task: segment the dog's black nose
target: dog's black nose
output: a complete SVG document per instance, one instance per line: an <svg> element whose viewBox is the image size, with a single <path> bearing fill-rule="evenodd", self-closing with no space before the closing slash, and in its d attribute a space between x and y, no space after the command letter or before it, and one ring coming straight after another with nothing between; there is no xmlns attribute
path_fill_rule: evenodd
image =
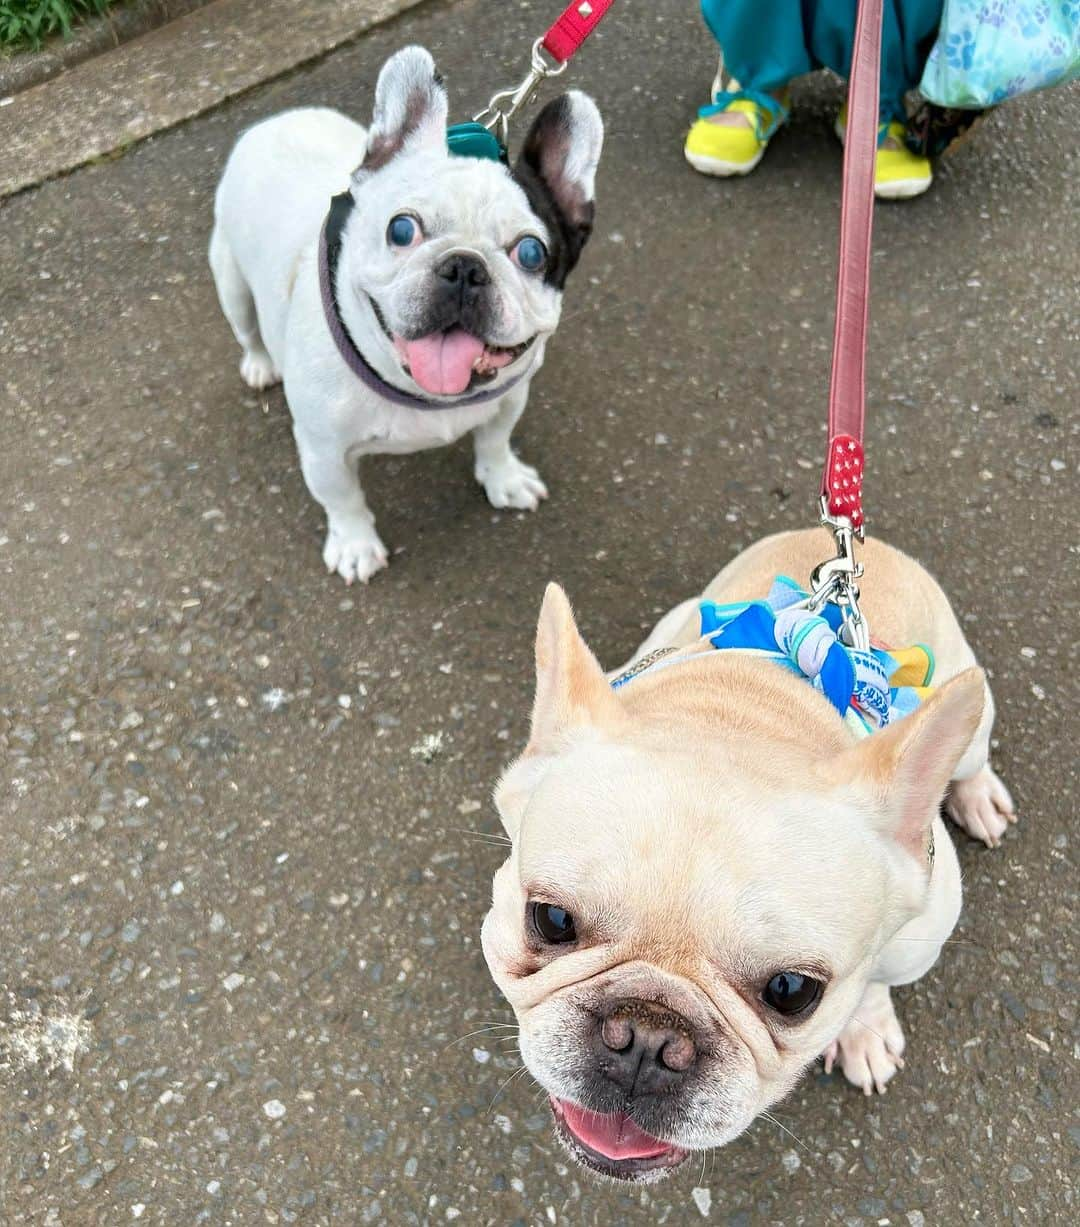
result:
<svg viewBox="0 0 1080 1227"><path fill-rule="evenodd" d="M682 1082L697 1060L698 1052L691 1025L679 1015L662 1007L643 1002L623 1001L610 1006L599 1020L593 1040L599 1071L628 1095L646 1095L675 1089Z"/></svg>
<svg viewBox="0 0 1080 1227"><path fill-rule="evenodd" d="M463 300L475 295L480 288L490 284L491 278L490 273L485 264L479 257L465 253L453 253L444 259L435 269L436 275L450 287L456 290Z"/></svg>

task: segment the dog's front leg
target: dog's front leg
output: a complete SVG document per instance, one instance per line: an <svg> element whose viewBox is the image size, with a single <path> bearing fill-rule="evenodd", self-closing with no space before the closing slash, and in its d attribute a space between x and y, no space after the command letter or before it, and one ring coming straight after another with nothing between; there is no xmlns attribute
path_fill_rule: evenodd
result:
<svg viewBox="0 0 1080 1227"><path fill-rule="evenodd" d="M339 440L312 439L296 428L295 433L303 476L310 492L326 511L328 530L322 557L329 572L337 571L348 584L358 580L365 583L388 563L388 553L375 528L374 516L368 506L360 484L356 462L348 459Z"/></svg>
<svg viewBox="0 0 1080 1227"><path fill-rule="evenodd" d="M840 1034L824 1052L825 1072L830 1074L835 1063L839 1063L848 1081L870 1096L875 1089L881 1094L894 1074L903 1067L904 1036L891 1001L889 986L872 981L867 986L855 1012Z"/></svg>
<svg viewBox="0 0 1080 1227"><path fill-rule="evenodd" d="M537 509L540 501L547 498L548 492L536 469L522 462L515 454L510 445L511 434L527 403L528 384L511 390L499 403L496 414L474 430L475 456L474 477L484 488L490 503L497 508Z"/></svg>

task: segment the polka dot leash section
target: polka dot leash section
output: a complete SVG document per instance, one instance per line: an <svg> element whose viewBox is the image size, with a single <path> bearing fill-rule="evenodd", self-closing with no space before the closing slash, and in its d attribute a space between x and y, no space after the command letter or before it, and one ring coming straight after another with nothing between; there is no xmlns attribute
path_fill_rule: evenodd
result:
<svg viewBox="0 0 1080 1227"><path fill-rule="evenodd" d="M863 526L862 494L864 467L864 456L862 443L851 435L842 434L834 437L831 443L824 476L826 511L833 516L846 516L851 522L852 528L858 531Z"/></svg>

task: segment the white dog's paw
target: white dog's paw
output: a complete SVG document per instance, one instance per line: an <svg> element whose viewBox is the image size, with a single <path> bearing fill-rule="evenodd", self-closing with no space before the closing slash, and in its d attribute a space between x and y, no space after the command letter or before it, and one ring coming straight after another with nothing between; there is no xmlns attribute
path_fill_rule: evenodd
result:
<svg viewBox="0 0 1080 1227"><path fill-rule="evenodd" d="M870 985L851 1019L837 1038L823 1053L825 1073L831 1073L835 1064L839 1063L846 1078L868 1096L875 1092L884 1093L886 1084L904 1065L902 1056L905 1046L905 1039L891 1002L887 988L881 985Z"/></svg>
<svg viewBox="0 0 1080 1227"><path fill-rule="evenodd" d="M240 365L240 373L245 383L254 390L261 390L281 382L281 377L268 353L264 350L245 350Z"/></svg>
<svg viewBox="0 0 1080 1227"><path fill-rule="evenodd" d="M548 497L548 492L536 469L524 463L511 453L498 463L477 461L475 472L476 479L484 488L488 499L493 507L536 510L540 502Z"/></svg>
<svg viewBox="0 0 1080 1227"><path fill-rule="evenodd" d="M337 573L350 585L356 580L365 583L380 570L387 566L389 557L387 549L372 526L345 534L331 529L328 533L323 552L323 559L328 571Z"/></svg>
<svg viewBox="0 0 1080 1227"><path fill-rule="evenodd" d="M1017 820L1014 804L1006 787L988 764L972 777L952 782L945 803L946 811L953 821L968 834L992 848L997 847L1009 825Z"/></svg>

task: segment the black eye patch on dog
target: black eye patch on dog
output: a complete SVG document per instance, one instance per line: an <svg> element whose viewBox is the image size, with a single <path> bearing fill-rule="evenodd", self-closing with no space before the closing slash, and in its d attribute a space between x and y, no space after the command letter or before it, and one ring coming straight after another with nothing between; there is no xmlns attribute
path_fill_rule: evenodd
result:
<svg viewBox="0 0 1080 1227"><path fill-rule="evenodd" d="M581 186L565 173L573 139L570 99L564 95L548 103L533 123L511 175L524 191L532 210L546 225L549 236L549 257L544 276L545 282L561 291L568 275L578 261L592 230L595 208L593 200L587 200Z"/></svg>

